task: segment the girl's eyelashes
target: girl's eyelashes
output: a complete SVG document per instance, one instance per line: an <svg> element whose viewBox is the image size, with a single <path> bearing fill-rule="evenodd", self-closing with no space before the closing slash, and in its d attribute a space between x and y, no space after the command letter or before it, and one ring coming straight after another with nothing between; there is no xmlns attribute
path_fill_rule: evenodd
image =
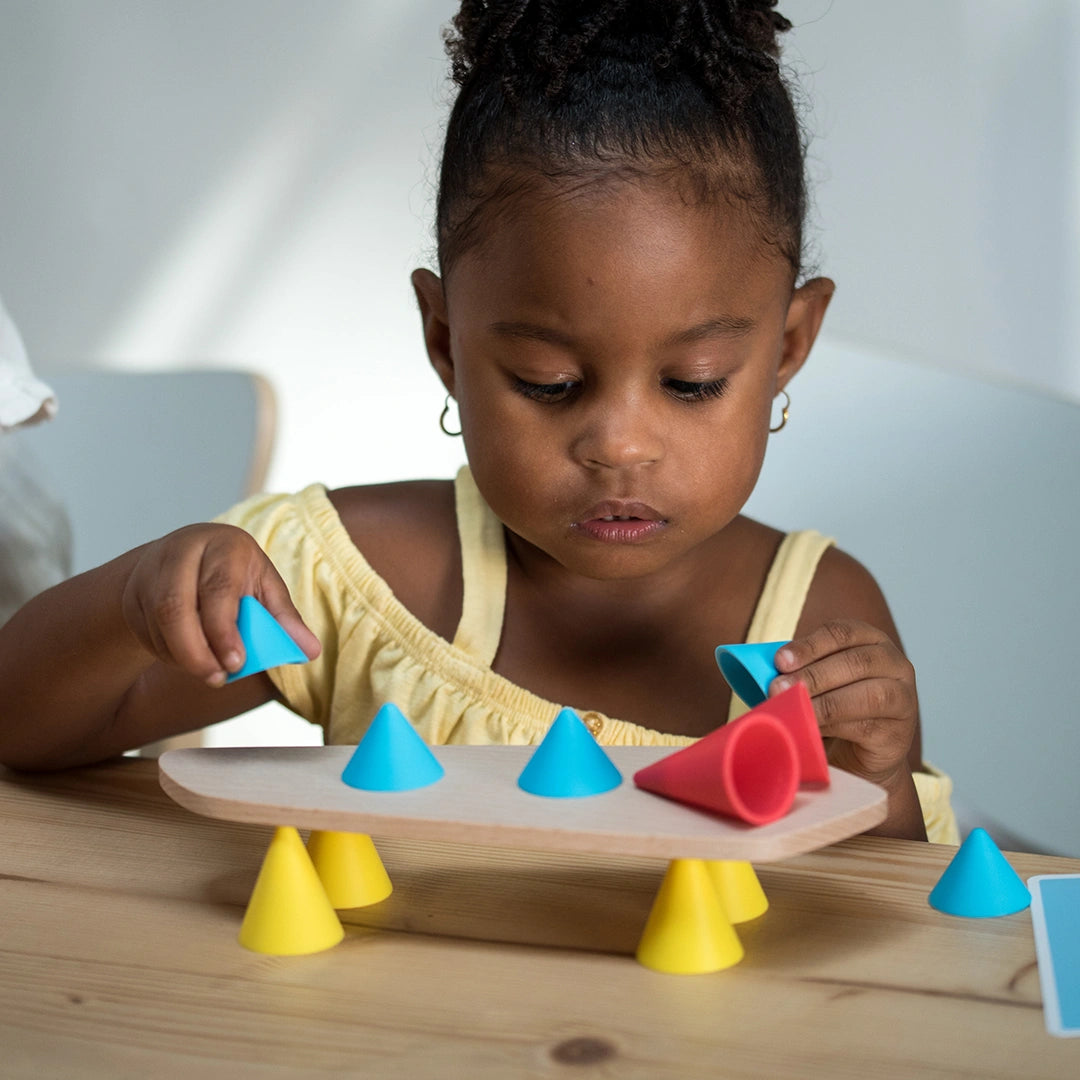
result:
<svg viewBox="0 0 1080 1080"><path fill-rule="evenodd" d="M685 401L699 401L720 398L728 391L728 379L723 378L701 382L694 382L668 378L661 381L665 388L676 397Z"/></svg>
<svg viewBox="0 0 1080 1080"><path fill-rule="evenodd" d="M536 401L547 403L555 403L565 400L572 394L579 384L573 381L565 381L548 384L531 383L515 376L514 381L514 389L526 397Z"/></svg>
<svg viewBox="0 0 1080 1080"><path fill-rule="evenodd" d="M679 400L691 402L721 398L728 391L728 382L726 378L699 382L665 378L660 381L664 390ZM515 376L513 384L516 391L529 399L545 403L557 403L567 400L580 389L581 382L569 380L546 384L532 383Z"/></svg>

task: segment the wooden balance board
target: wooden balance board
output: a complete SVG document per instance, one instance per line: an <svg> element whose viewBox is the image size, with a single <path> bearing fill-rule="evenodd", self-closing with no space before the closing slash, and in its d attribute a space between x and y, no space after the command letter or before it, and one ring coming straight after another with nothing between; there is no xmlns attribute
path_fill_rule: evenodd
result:
<svg viewBox="0 0 1080 1080"><path fill-rule="evenodd" d="M886 795L882 788L834 768L829 789L798 791L791 812L775 822L754 827L651 794L633 786L633 773L672 752L670 747L604 747L624 778L620 786L608 792L581 798L548 798L530 794L517 787L517 778L536 749L532 746L444 746L431 748L445 770L445 777L428 787L401 792L372 792L350 787L339 779L355 748L348 746L284 748L210 748L170 750L159 758L160 782L165 792L180 805L201 815L232 821L362 833L378 836L535 850L665 858L694 858L770 862L809 852L872 828L887 816Z"/></svg>

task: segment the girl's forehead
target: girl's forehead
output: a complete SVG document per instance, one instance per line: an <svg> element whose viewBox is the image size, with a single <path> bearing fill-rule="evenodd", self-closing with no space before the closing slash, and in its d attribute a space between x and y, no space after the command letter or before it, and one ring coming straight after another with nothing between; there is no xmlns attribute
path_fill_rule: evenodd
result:
<svg viewBox="0 0 1080 1080"><path fill-rule="evenodd" d="M752 302L790 288L791 267L778 248L764 239L750 204L736 197L688 198L684 185L648 178L606 179L600 183L564 180L522 184L489 207L474 242L447 274L447 296L462 300L467 295L490 302L520 293L541 294L587 288L600 292L605 285L630 296L653 286L657 292L675 287L690 292L733 291Z"/></svg>

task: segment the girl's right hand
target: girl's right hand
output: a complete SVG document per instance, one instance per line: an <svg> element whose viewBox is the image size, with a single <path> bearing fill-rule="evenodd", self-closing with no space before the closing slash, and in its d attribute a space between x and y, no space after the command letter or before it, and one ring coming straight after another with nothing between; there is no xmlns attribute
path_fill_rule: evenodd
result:
<svg viewBox="0 0 1080 1080"><path fill-rule="evenodd" d="M201 524L185 527L143 547L127 578L122 595L122 614L138 642L157 659L185 670L214 688L225 684L227 675L243 667L245 650L236 623L242 595L255 596L311 660L318 656L322 646L300 617L276 568L251 536L235 526L220 524Z"/></svg>

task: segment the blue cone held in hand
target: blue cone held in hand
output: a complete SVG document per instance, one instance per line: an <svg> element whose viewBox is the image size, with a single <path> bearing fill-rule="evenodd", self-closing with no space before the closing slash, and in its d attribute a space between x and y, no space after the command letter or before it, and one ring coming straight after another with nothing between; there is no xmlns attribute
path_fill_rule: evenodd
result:
<svg viewBox="0 0 1080 1080"><path fill-rule="evenodd" d="M980 918L1002 916L1022 911L1031 904L1030 892L987 832L981 828L974 828L967 837L929 895L929 904L936 909L951 915Z"/></svg>
<svg viewBox="0 0 1080 1080"><path fill-rule="evenodd" d="M375 791L406 791L430 785L443 777L444 769L417 731L395 704L387 703L381 707L342 773L342 781L353 788Z"/></svg>
<svg viewBox="0 0 1080 1080"><path fill-rule="evenodd" d="M586 726L572 709L566 708L561 711L518 778L519 787L532 794L555 798L588 796L602 793L617 787L622 781L621 773L597 742Z"/></svg>
<svg viewBox="0 0 1080 1080"><path fill-rule="evenodd" d="M766 643L749 643L718 646L715 651L716 660L725 679L739 698L752 708L765 702L768 697L768 687L778 674L774 661L777 653L788 641L777 641Z"/></svg>
<svg viewBox="0 0 1080 1080"><path fill-rule="evenodd" d="M243 666L237 671L228 675L226 681L230 682L284 664L307 662L308 658L265 607L254 596L243 596L240 601L237 627L245 649L245 660Z"/></svg>

